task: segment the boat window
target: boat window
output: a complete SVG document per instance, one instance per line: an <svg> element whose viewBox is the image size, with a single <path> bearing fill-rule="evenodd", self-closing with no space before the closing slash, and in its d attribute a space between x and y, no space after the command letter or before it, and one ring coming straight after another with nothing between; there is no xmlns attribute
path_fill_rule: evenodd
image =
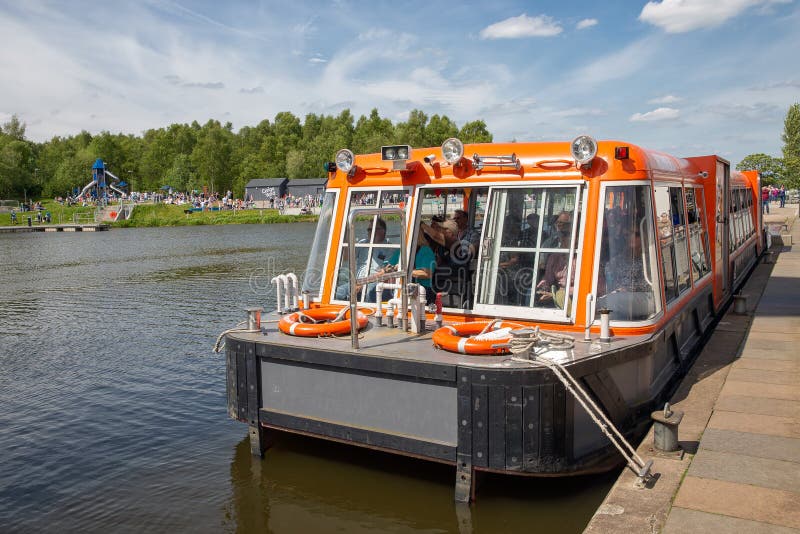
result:
<svg viewBox="0 0 800 534"><path fill-rule="evenodd" d="M357 218L354 225L356 248L357 278L363 278L382 270L396 268L400 260L401 220L399 216L380 217L376 216L366 216ZM370 207L406 207L408 192L404 190L377 190L356 190L350 192L349 208ZM334 295L335 300L349 300L349 272L348 231L345 224L340 250L340 260ZM365 284L359 288L358 301L374 303L376 298L375 294L377 282ZM391 299L391 292L387 290L385 300Z"/></svg>
<svg viewBox="0 0 800 534"><path fill-rule="evenodd" d="M607 186L604 195L597 282L597 310L605 308L611 310L611 321L641 321L649 319L661 311L661 303L658 282L657 256L654 236L650 195L650 187L646 185Z"/></svg>
<svg viewBox="0 0 800 534"><path fill-rule="evenodd" d="M473 306L475 279L475 273L480 245L480 236L484 222L488 193L488 187L474 188L427 188L421 190L419 200L418 231L422 233L435 255L435 263L431 286L433 293L442 293L444 307L470 310ZM427 262L423 254L419 261ZM421 268L414 263L414 269Z"/></svg>
<svg viewBox="0 0 800 534"><path fill-rule="evenodd" d="M332 190L325 193L306 269L303 275L302 290L309 293L310 298L319 298L324 277L325 259L329 248L333 217L335 211L337 194Z"/></svg>
<svg viewBox="0 0 800 534"><path fill-rule="evenodd" d="M662 282L665 298L667 302L674 300L678 295L675 259L675 248L674 244L669 187L663 186L654 186L655 207L657 218L658 241L662 260Z"/></svg>
<svg viewBox="0 0 800 534"><path fill-rule="evenodd" d="M562 318L571 314L572 296L576 276L577 236L580 220L579 188L575 186L561 187L533 187L492 188L482 246L477 305L485 307L486 311L500 311L514 315L512 310L496 309L501 306L523 307L536 313L523 313L522 316Z"/></svg>
<svg viewBox="0 0 800 534"><path fill-rule="evenodd" d="M675 249L675 259L678 288L678 292L681 293L691 288L687 230L685 216L684 196L682 187L678 186L669 188L671 210L673 229L673 234Z"/></svg>
<svg viewBox="0 0 800 534"><path fill-rule="evenodd" d="M687 218L690 241L691 260L692 278L695 282L711 271L710 266L708 250L708 237L706 233L706 228L704 216L703 189L699 187L686 189Z"/></svg>

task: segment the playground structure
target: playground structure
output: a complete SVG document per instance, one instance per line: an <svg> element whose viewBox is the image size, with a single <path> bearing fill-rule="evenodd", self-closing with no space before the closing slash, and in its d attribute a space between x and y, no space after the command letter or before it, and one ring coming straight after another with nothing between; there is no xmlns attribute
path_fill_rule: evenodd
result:
<svg viewBox="0 0 800 534"><path fill-rule="evenodd" d="M95 200L108 202L108 188L121 195L125 193L119 188L127 185L122 180L105 168L105 164L101 158L98 158L92 166L92 180L81 190L80 195L85 195L88 191ZM107 177L112 179L115 183L107 182Z"/></svg>

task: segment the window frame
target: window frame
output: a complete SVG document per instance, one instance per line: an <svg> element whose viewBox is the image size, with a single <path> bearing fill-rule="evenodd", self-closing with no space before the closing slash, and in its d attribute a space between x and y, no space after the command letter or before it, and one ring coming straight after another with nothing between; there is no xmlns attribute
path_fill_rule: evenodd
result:
<svg viewBox="0 0 800 534"><path fill-rule="evenodd" d="M488 200L482 230L481 241L476 272L475 295L472 310L475 314L493 315L514 318L562 323L574 323L576 309L578 304L574 296L578 294L580 279L584 234L586 223L586 208L589 189L582 180L553 180L518 183L495 183L489 185ZM576 205L573 215L571 239L574 246L569 249L567 263L567 285L573 287L571 305L563 308L548 308L528 306L516 306L501 304L485 304L478 302L483 286L488 280L486 273L486 259L487 251L484 243L487 238L486 233L492 215L497 197L494 193L500 190L521 189L552 189L555 188L570 188L575 190ZM534 247L540 253L564 253L564 249L541 249ZM498 263L496 261L491 272L494 285L497 278ZM493 247L492 254L499 257L501 247ZM537 235L540 236L545 222L540 220L540 227ZM538 272L538 254L533 268ZM498 234L502 229L494 226ZM525 248L522 252L531 252ZM575 268L571 267L574 259ZM496 234L495 239L500 239Z"/></svg>
<svg viewBox="0 0 800 534"><path fill-rule="evenodd" d="M343 255L347 253L347 242L345 238L347 230L347 222L352 205L351 200L354 194L361 192L377 192L377 201L375 205L369 207L379 207L380 201L384 192L396 192L405 193L405 203L406 219L408 223L411 204L410 200L414 193L414 187L406 185L376 185L372 186L366 186L350 187L346 189L347 193L346 203L341 226L338 236L338 241L335 268L331 284L330 303L348 303L350 299L336 299L337 284L342 266ZM374 227L367 246L358 248L368 248L367 265L372 261L372 249L377 248L395 248L399 251L403 244L388 243L386 247L378 247L372 242L374 238ZM357 303L369 305L376 303L366 300L366 286L362 290L365 299L358 298ZM372 214L373 225L377 216Z"/></svg>
<svg viewBox="0 0 800 534"><path fill-rule="evenodd" d="M655 210L654 194L655 182L648 180L623 181L605 182L601 184L598 200L599 204L596 208L598 214L595 240L597 244L595 248L592 269L592 281L591 285L593 298L591 311L592 325L599 325L600 321L596 314L596 304L599 297L599 282L602 247L602 235L605 222L605 200L608 188L634 186L645 186L649 187L650 211L648 219L650 233L649 238L649 255L656 264L652 274L657 278L653 283L655 287L654 296L657 310L651 318L635 321L615 320L612 313L609 321L611 325L630 327L646 326L654 324L660 320L664 313L664 290L662 282L662 270L660 248L658 242L656 225L654 224Z"/></svg>

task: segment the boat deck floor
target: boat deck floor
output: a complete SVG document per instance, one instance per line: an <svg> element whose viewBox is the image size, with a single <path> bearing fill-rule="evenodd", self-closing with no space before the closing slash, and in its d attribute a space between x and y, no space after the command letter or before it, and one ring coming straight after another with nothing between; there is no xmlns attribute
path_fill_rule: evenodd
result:
<svg viewBox="0 0 800 534"><path fill-rule="evenodd" d="M233 339L274 346L347 354L439 364L487 368L529 368L531 363L514 361L510 355L467 355L449 352L435 347L432 340L433 324L429 322L426 330L423 334L403 333L400 328L378 327L371 322L359 334L359 349L352 349L351 336L329 337L302 337L285 334L278 329L276 322L268 322L266 317L260 333L234 332L228 335ZM582 334L572 334L575 339L574 347L566 350L555 349L542 352L542 356L563 364L599 356L604 352L613 351L644 341L649 336L614 337L611 342L600 342L596 334L592 334L592 342L584 342Z"/></svg>

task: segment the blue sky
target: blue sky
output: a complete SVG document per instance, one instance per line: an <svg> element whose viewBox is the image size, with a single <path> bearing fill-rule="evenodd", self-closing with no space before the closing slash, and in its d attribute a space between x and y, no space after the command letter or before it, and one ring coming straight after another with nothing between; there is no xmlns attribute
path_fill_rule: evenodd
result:
<svg viewBox="0 0 800 534"><path fill-rule="evenodd" d="M302 119L307 113L337 114L346 107L357 117L375 108L395 122L405 120L411 108L448 116L458 124L483 118L497 141L568 140L584 132L600 139L619 139L682 156L717 153L735 163L748 154L761 152L781 157L783 123L788 107L800 99L800 8L794 0L699 0L532 2L497 0L487 3L422 1L386 2L329 1L203 2L148 0L137 2L56 2L0 0L0 122L15 114L27 123L28 138L39 141L84 130L141 134L145 130L179 122L231 121L236 129L289 110Z"/></svg>

